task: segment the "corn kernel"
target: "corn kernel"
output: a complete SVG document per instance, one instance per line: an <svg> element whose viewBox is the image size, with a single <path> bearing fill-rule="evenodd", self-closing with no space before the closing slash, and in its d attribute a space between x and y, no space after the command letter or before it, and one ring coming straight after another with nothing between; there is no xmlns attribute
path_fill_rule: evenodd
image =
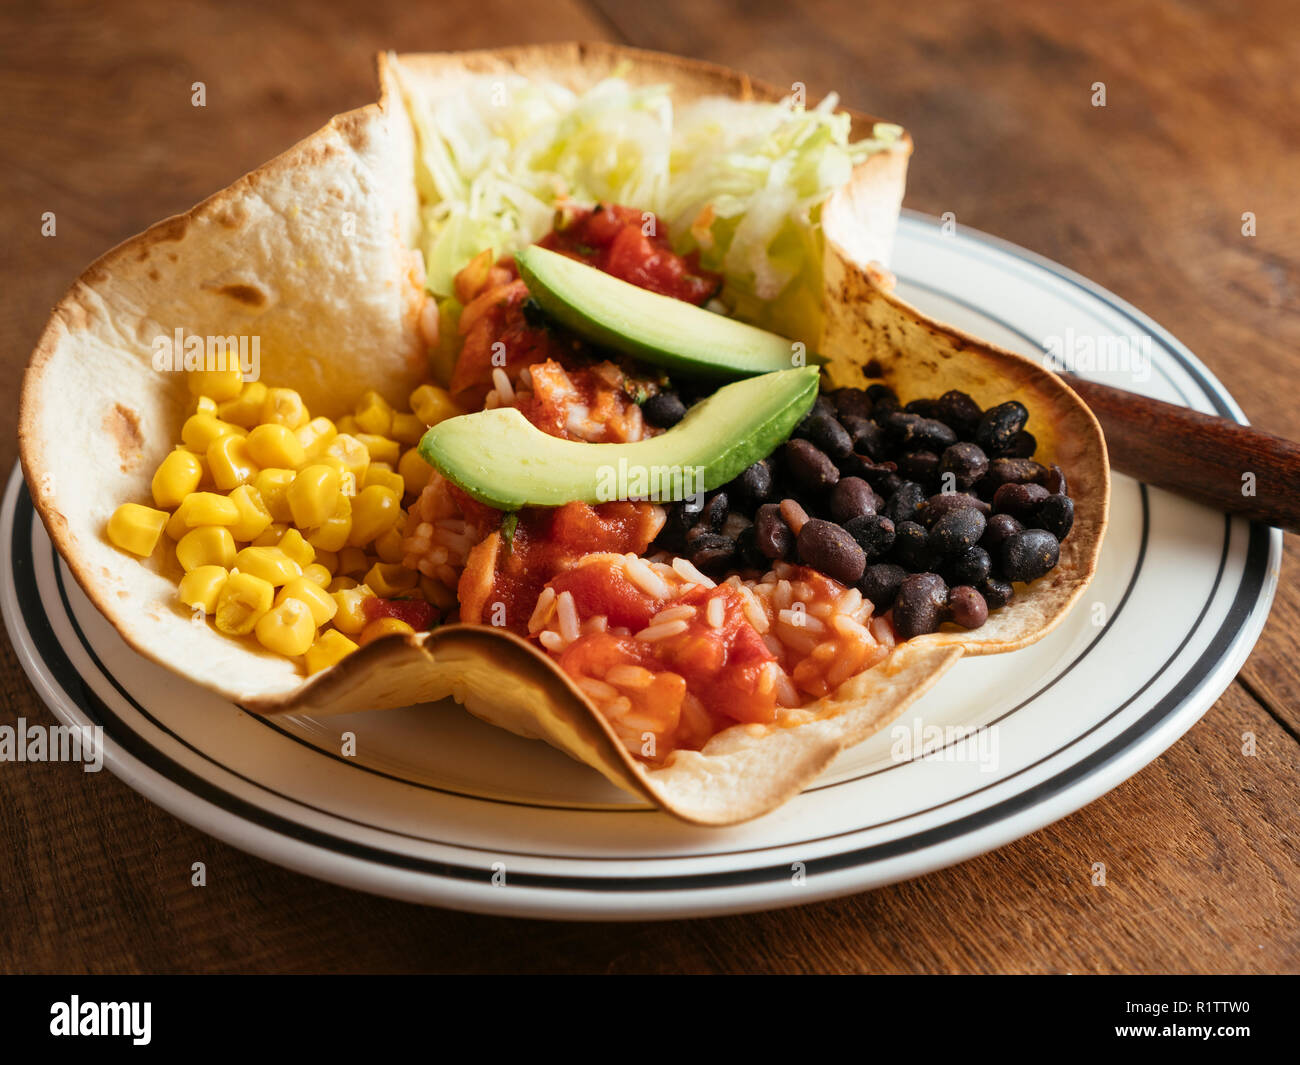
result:
<svg viewBox="0 0 1300 1065"><path fill-rule="evenodd" d="M194 413L206 413L219 417L219 406L215 400L208 396L201 395L196 398Z"/></svg>
<svg viewBox="0 0 1300 1065"><path fill-rule="evenodd" d="M255 633L258 640L267 649L282 655L293 657L304 654L314 642L316 631L308 605L290 597L260 617L255 625Z"/></svg>
<svg viewBox="0 0 1300 1065"><path fill-rule="evenodd" d="M298 600L306 604L311 612L315 628L329 622L337 612L339 606L329 593L320 585L303 576L288 583L280 591L276 600L277 605L290 598Z"/></svg>
<svg viewBox="0 0 1300 1065"><path fill-rule="evenodd" d="M235 568L242 572L247 572L266 580L274 587L283 585L302 576L302 567L277 547L265 547L251 546L239 551L235 558Z"/></svg>
<svg viewBox="0 0 1300 1065"><path fill-rule="evenodd" d="M259 421L278 424L294 430L309 422L309 414L301 397L295 390L286 388L269 388L262 404Z"/></svg>
<svg viewBox="0 0 1300 1065"><path fill-rule="evenodd" d="M410 407L414 414L427 426L432 426L446 419L463 413L446 390L437 386L425 384L415 389L410 397Z"/></svg>
<svg viewBox="0 0 1300 1065"><path fill-rule="evenodd" d="M382 617L369 622L362 630L359 637L359 645L363 646L381 637L394 634L414 634L415 631L411 625L399 619L390 617Z"/></svg>
<svg viewBox="0 0 1300 1065"><path fill-rule="evenodd" d="M277 468L261 469L254 479L253 483L275 522L287 524L294 519L287 495L288 489L297 476L293 470Z"/></svg>
<svg viewBox="0 0 1300 1065"><path fill-rule="evenodd" d="M216 486L223 491L229 491L256 478L259 469L251 454L245 436L227 435L212 441L206 452L207 462Z"/></svg>
<svg viewBox="0 0 1300 1065"><path fill-rule="evenodd" d="M375 539L372 548L382 562L387 563L400 563L405 556L402 532L395 526Z"/></svg>
<svg viewBox="0 0 1300 1065"><path fill-rule="evenodd" d="M125 503L118 507L109 519L106 530L109 540L117 547L146 558L152 554L163 531L168 522L167 512L132 503Z"/></svg>
<svg viewBox="0 0 1300 1065"><path fill-rule="evenodd" d="M364 434L387 435L390 430L394 410L378 392L372 390L366 392L356 406L354 417L355 424Z"/></svg>
<svg viewBox="0 0 1300 1065"><path fill-rule="evenodd" d="M339 551L345 546L352 527L351 502L347 496L337 495L334 514L316 529L310 531L307 537L308 542L315 548L320 550Z"/></svg>
<svg viewBox="0 0 1300 1065"><path fill-rule="evenodd" d="M415 414L398 412L393 414L391 427L387 434L401 443L410 446L417 444L426 430L424 423Z"/></svg>
<svg viewBox="0 0 1300 1065"><path fill-rule="evenodd" d="M392 598L414 589L418 583L419 576L418 572L397 564L376 563L367 572L363 583L381 598Z"/></svg>
<svg viewBox="0 0 1300 1065"><path fill-rule="evenodd" d="M346 575L358 575L363 574L370 564L365 553L362 549L353 547L344 547L338 554L338 566L334 572Z"/></svg>
<svg viewBox="0 0 1300 1065"><path fill-rule="evenodd" d="M233 565L236 553L236 545L228 528L217 525L208 525L196 528L185 534L176 545L177 559L187 573L202 566L213 565L228 569Z"/></svg>
<svg viewBox="0 0 1300 1065"><path fill-rule="evenodd" d="M393 527L400 512L400 496L388 488L375 485L366 488L357 496L352 505L352 525L348 540L348 546L363 547Z"/></svg>
<svg viewBox="0 0 1300 1065"><path fill-rule="evenodd" d="M223 436L230 435L244 436L246 432L241 427L221 420L209 413L196 413L186 420L182 428L182 440L185 446L198 453L206 453L212 442Z"/></svg>
<svg viewBox="0 0 1300 1065"><path fill-rule="evenodd" d="M281 551L304 567L313 563L316 557L316 552L314 548L304 537L301 531L296 528L290 528L285 533L277 545Z"/></svg>
<svg viewBox="0 0 1300 1065"><path fill-rule="evenodd" d="M260 467L287 468L297 469L306 462L306 451L292 430L277 424L262 424L251 430L247 439L248 452Z"/></svg>
<svg viewBox="0 0 1300 1065"><path fill-rule="evenodd" d="M316 417L295 431L295 436L304 450L307 462L316 462L338 433L336 426L328 418Z"/></svg>
<svg viewBox="0 0 1300 1065"><path fill-rule="evenodd" d="M366 488L376 485L389 489L394 492L400 502L405 493L405 486L403 478L386 463L372 463L367 470L362 487Z"/></svg>
<svg viewBox="0 0 1300 1065"><path fill-rule="evenodd" d="M229 575L228 571L223 567L215 565L202 565L188 572L179 582L178 597L183 604L192 608L200 607L204 613L210 615L215 613L219 595Z"/></svg>
<svg viewBox="0 0 1300 1065"><path fill-rule="evenodd" d="M237 366L225 370L191 371L187 376L187 381L191 394L198 396L207 396L218 402L231 400L239 396L244 384L241 369Z"/></svg>
<svg viewBox="0 0 1300 1065"><path fill-rule="evenodd" d="M427 601L445 611L450 610L458 604L455 592L440 582L426 576L421 575L419 586L422 594Z"/></svg>
<svg viewBox="0 0 1300 1065"><path fill-rule="evenodd" d="M268 390L266 385L259 381L247 383L238 396L219 404L219 415L224 420L248 430L256 426L259 422L262 405L265 401Z"/></svg>
<svg viewBox="0 0 1300 1065"><path fill-rule="evenodd" d="M401 448L398 442L383 436L365 433L360 433L355 436L367 449L370 462L380 462L388 464L390 468L395 467L400 460ZM362 471L358 471L358 479L362 480Z"/></svg>
<svg viewBox="0 0 1300 1065"><path fill-rule="evenodd" d="M167 522L167 533L173 539L179 540L190 529L208 525L234 526L239 520L240 516L238 505L228 497L211 492L193 492L186 496Z"/></svg>
<svg viewBox="0 0 1300 1065"><path fill-rule="evenodd" d="M420 455L416 448L411 448L402 455L397 468L398 472L403 478L407 493L418 495L425 487L433 473L433 469Z"/></svg>
<svg viewBox="0 0 1300 1065"><path fill-rule="evenodd" d="M353 415L346 415L336 420L337 431L341 434L354 435L361 431Z"/></svg>
<svg viewBox="0 0 1300 1065"><path fill-rule="evenodd" d="M294 522L300 529L319 527L334 514L340 494L341 476L333 467L317 463L300 470L285 493Z"/></svg>
<svg viewBox="0 0 1300 1065"><path fill-rule="evenodd" d="M167 455L157 469L152 479L151 490L154 502L157 507L170 510L178 506L186 496L197 489L202 478L203 466L198 457L185 449L178 448Z"/></svg>
<svg viewBox="0 0 1300 1065"><path fill-rule="evenodd" d="M355 588L359 586L360 582L353 578L344 576L345 577L336 577L327 587L327 591L332 595L335 593Z"/></svg>
<svg viewBox="0 0 1300 1065"><path fill-rule="evenodd" d="M326 449L323 459L336 459L340 464L340 472L351 472L356 476L358 483L362 482L371 459L369 450L359 438L341 431Z"/></svg>
<svg viewBox="0 0 1300 1065"><path fill-rule="evenodd" d="M331 575L338 570L338 553L330 551L314 551L314 562L321 565Z"/></svg>
<svg viewBox="0 0 1300 1065"><path fill-rule="evenodd" d="M215 623L218 630L230 635L245 635L252 632L259 619L271 609L274 597L274 589L268 582L250 573L232 573L219 593L215 615Z"/></svg>
<svg viewBox="0 0 1300 1065"><path fill-rule="evenodd" d="M332 622L336 628L347 635L358 635L368 623L364 607L365 601L373 597L373 592L363 584L351 588L339 590L331 593L338 607Z"/></svg>
<svg viewBox="0 0 1300 1065"><path fill-rule="evenodd" d="M251 542L251 546L277 546L290 527L286 523L273 522L257 537Z"/></svg>
<svg viewBox="0 0 1300 1065"><path fill-rule="evenodd" d="M238 541L249 542L256 540L272 523L272 517L256 488L245 483L233 490L228 497L236 506L239 512L239 519L233 524L229 526L233 537Z"/></svg>
<svg viewBox="0 0 1300 1065"><path fill-rule="evenodd" d="M303 578L323 589L330 585L333 579L331 572L323 565L319 563L313 563L303 568Z"/></svg>
<svg viewBox="0 0 1300 1065"><path fill-rule="evenodd" d="M358 649L358 645L336 630L331 630L324 633L305 653L305 664L309 674L314 674L336 664L349 654Z"/></svg>

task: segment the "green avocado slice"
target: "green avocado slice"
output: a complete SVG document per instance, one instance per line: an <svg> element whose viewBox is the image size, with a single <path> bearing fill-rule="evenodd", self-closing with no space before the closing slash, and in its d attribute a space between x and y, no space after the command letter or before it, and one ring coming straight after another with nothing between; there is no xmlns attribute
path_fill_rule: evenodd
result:
<svg viewBox="0 0 1300 1065"><path fill-rule="evenodd" d="M783 443L817 398L820 371L814 366L765 374L728 384L690 409L682 421L659 436L633 443L603 444L560 439L538 430L516 408L498 408L448 419L427 430L419 444L420 455L450 481L479 501L500 510L514 510L524 506L558 506L575 500L591 504L631 498L646 498L661 502L680 501L724 485Z"/></svg>
<svg viewBox="0 0 1300 1065"><path fill-rule="evenodd" d="M780 371L826 361L788 339L671 297L651 292L564 255L533 245L515 254L516 263L531 297L556 321L591 342L689 376L726 379Z"/></svg>

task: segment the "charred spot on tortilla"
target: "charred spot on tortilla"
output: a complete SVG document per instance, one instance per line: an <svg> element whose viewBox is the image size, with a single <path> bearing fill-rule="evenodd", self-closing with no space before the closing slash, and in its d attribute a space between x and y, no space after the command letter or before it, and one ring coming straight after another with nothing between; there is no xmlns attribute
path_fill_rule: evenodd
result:
<svg viewBox="0 0 1300 1065"><path fill-rule="evenodd" d="M268 298L265 292L255 286L246 284L231 284L220 287L218 292L248 306L257 307L264 306L267 302Z"/></svg>
<svg viewBox="0 0 1300 1065"><path fill-rule="evenodd" d="M105 412L102 424L104 430L115 445L120 462L120 470L124 473L129 472L139 461L144 443L138 413L118 403Z"/></svg>

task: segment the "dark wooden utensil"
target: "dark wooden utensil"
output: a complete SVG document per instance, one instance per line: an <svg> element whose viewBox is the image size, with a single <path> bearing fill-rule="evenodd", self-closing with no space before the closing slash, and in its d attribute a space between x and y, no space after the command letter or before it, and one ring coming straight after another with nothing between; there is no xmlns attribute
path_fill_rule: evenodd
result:
<svg viewBox="0 0 1300 1065"><path fill-rule="evenodd" d="M1094 412L1105 434L1112 467L1151 485L1165 488L1225 511L1295 532L1300 531L1300 444L1229 421L1066 374L1066 380Z"/></svg>

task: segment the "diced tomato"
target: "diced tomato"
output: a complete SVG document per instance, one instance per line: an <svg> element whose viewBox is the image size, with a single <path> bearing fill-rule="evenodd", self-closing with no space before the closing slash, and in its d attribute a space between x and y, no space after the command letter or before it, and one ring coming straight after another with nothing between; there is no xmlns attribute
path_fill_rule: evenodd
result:
<svg viewBox="0 0 1300 1065"><path fill-rule="evenodd" d="M397 599L374 597L368 597L363 602L363 610L368 622L381 618L394 618L408 624L417 631L422 631L432 628L439 616L437 609L430 603L422 599Z"/></svg>

